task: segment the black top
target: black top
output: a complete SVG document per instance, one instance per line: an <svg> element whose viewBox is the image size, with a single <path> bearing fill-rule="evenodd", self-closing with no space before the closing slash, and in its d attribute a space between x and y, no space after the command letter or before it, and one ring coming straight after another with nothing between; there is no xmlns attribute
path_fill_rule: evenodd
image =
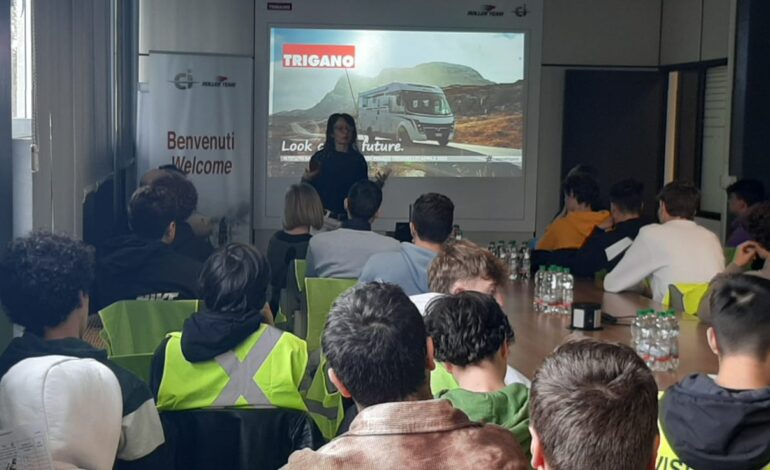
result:
<svg viewBox="0 0 770 470"><path fill-rule="evenodd" d="M344 202L349 190L354 183L368 177L368 169L366 161L361 153L351 148L347 153L339 152L335 150L323 150L316 152L310 159L310 169L320 168L319 174L310 183L318 192L325 209L335 213L341 214L345 213Z"/></svg>
<svg viewBox="0 0 770 470"><path fill-rule="evenodd" d="M158 240L148 240L132 235L115 238L105 243L98 256L96 282L92 298L93 310L99 310L119 300L129 300L141 298L151 300L172 300L197 299L197 279L202 266L198 261L176 252L168 245Z"/></svg>
<svg viewBox="0 0 770 470"><path fill-rule="evenodd" d="M196 236L188 222L178 222L176 225L176 236L171 246L176 252L189 257L203 264L215 249L207 238Z"/></svg>
<svg viewBox="0 0 770 470"><path fill-rule="evenodd" d="M275 233L270 239L267 250L267 256L271 269L271 290L270 303L271 311L276 315L279 304L281 290L286 287L288 267L291 262L295 259L305 259L311 234L291 235L281 230Z"/></svg>
<svg viewBox="0 0 770 470"><path fill-rule="evenodd" d="M537 250L533 252L532 265L534 270L541 266L555 265L570 268L572 274L576 277L594 277L596 273L604 270L611 271L623 257L622 253L611 260L607 259L606 249L625 238L635 239L640 229L647 223L638 217L619 223L610 232L596 227L586 240L580 249L567 249L551 251Z"/></svg>

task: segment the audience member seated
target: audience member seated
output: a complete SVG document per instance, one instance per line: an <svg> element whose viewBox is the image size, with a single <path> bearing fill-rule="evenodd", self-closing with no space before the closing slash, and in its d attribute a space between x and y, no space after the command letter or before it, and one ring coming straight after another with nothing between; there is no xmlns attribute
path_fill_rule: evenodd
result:
<svg viewBox="0 0 770 470"><path fill-rule="evenodd" d="M307 256L307 277L321 277L358 279L365 264L373 254L387 251L394 252L399 250L399 242L392 238L372 232L371 225L376 217L382 202L382 191L379 185L366 178L355 183L349 191L344 203L348 216L348 220L343 221L340 229L315 235L310 241Z"/></svg>
<svg viewBox="0 0 770 470"><path fill-rule="evenodd" d="M156 351L152 366L151 385L160 410L181 410L220 407L250 406L255 407L276 407L307 410L298 390L307 366L307 348L303 340L267 324L263 311L266 304L270 270L267 259L251 246L239 243L232 243L215 251L205 264L200 276L200 292L206 308L186 319L181 332L170 333Z"/></svg>
<svg viewBox="0 0 770 470"><path fill-rule="evenodd" d="M197 207L198 193L192 182L179 172L166 171L166 174L157 178L152 182L152 186L165 188L176 198L177 212L175 217L176 231L171 247L177 252L192 258L202 263L213 253L214 249L208 238L196 235L188 222Z"/></svg>
<svg viewBox="0 0 770 470"><path fill-rule="evenodd" d="M171 247L176 235L176 221L177 209L176 199L170 190L164 186L149 185L138 188L133 194L129 203L129 221L133 234L109 240L100 250L98 258L95 303L96 310L106 307L117 301L134 299L165 300L197 299L197 278L201 265L198 261L176 252Z"/></svg>
<svg viewBox="0 0 770 470"><path fill-rule="evenodd" d="M116 455L120 463L147 464L148 468L157 468L150 465L161 463L157 460L163 451L157 448L165 441L159 417L149 389L143 382L131 373L108 361L106 351L95 349L80 339L86 327L89 305L89 292L94 279L94 264L92 250L82 243L63 235L38 232L11 242L0 260L0 302L11 321L26 328L23 336L14 338L0 357L0 379L11 370L27 367L26 359L50 356L64 356L93 359L107 366L117 379L121 395L117 400L122 403L122 424L118 422L120 437ZM94 397L95 408L91 412L98 413L97 403L105 403L100 397ZM102 455L105 449L93 448L94 455ZM84 423L70 423L74 432ZM108 422L105 415L105 422L94 421L95 425L103 425ZM82 436L72 435L73 442ZM61 414L65 415L70 411L62 409Z"/></svg>
<svg viewBox="0 0 770 470"><path fill-rule="evenodd" d="M584 241L596 226L606 221L610 215L607 211L595 211L594 207L598 204L599 194L599 186L595 179L588 174L576 173L564 179L563 187L564 201L566 212L566 216L557 218L550 224L537 244L537 250L576 249L583 245Z"/></svg>
<svg viewBox="0 0 770 470"><path fill-rule="evenodd" d="M311 228L319 230L323 227L324 217L324 209L317 192L311 185L304 183L291 185L286 193L285 198L283 221L283 230L276 232L270 239L267 250L267 257L269 261L272 274L270 303L271 311L275 313L278 309L282 290L286 288L288 266L296 259L305 259L311 236L310 232Z"/></svg>
<svg viewBox="0 0 770 470"><path fill-rule="evenodd" d="M724 269L724 253L717 236L708 230L695 224L694 219L699 203L700 195L698 189L690 183L672 182L665 186L658 195L659 207L658 214L661 224L652 224L642 228L623 258L604 280L604 289L609 292L619 292L633 289L643 291L643 282L649 279L652 297L656 302L662 302L666 296L670 284L683 283L708 283L713 277Z"/></svg>
<svg viewBox="0 0 770 470"><path fill-rule="evenodd" d="M452 232L454 205L448 197L435 193L428 193L420 196L414 204L411 216L410 229L414 243L401 242L400 256L390 253L379 253L371 256L364 267L359 282L364 283L374 281L387 282L399 285L407 295L423 294L429 292L428 279L428 268L443 244Z"/></svg>
<svg viewBox="0 0 770 470"><path fill-rule="evenodd" d="M707 331L708 344L719 359L719 371L715 378L702 374L691 375L672 387L663 395L660 405L661 442L657 468L678 468L711 469L730 469L734 470L766 468L770 462L770 315L770 281L757 276L739 275L721 279L715 287L711 299L712 325Z"/></svg>
<svg viewBox="0 0 770 470"><path fill-rule="evenodd" d="M487 250L467 240L449 241L434 260L429 269L429 285L432 292L411 296L410 300L416 305L420 313L424 315L430 302L447 294L456 294L467 291L477 292L492 296L502 308L509 272L507 266ZM435 394L445 390L459 388L457 382L439 361L438 366L431 376L431 386ZM506 384L520 383L529 386L530 380L508 365L505 380Z"/></svg>
<svg viewBox="0 0 770 470"><path fill-rule="evenodd" d="M186 221L190 226L195 236L208 239L213 231L213 227L210 218L197 212L193 212ZM174 164L167 164L159 166L159 168L150 170L141 177L140 182L140 186L150 185L154 180L169 173L172 173L187 178L187 174Z"/></svg>
<svg viewBox="0 0 770 470"><path fill-rule="evenodd" d="M474 292L466 292L438 298L429 305L425 321L428 334L433 340L436 360L441 361L458 382L460 388L439 393L437 397L447 399L458 409L464 412L474 421L497 424L510 430L527 453L530 447L529 418L529 392L526 386L518 383L506 385L504 379L506 374L510 343L514 342L514 333L505 314L495 300L487 295Z"/></svg>
<svg viewBox="0 0 770 470"><path fill-rule="evenodd" d="M752 179L743 179L734 183L727 188L728 200L728 208L730 213L734 218L731 228L730 234L725 245L728 247L736 247L742 243L751 240L746 227L746 218L751 208L756 204L765 200L765 190L762 182Z"/></svg>
<svg viewBox="0 0 770 470"><path fill-rule="evenodd" d="M468 240L453 241L446 244L432 262L428 271L428 276L430 292L423 294L414 295L410 297L423 315L429 302L437 297L447 294L455 294L466 291L480 292L494 297L501 307L504 303L504 293L508 280L509 268L489 251Z"/></svg>
<svg viewBox="0 0 770 470"><path fill-rule="evenodd" d="M698 316L701 321L710 321L711 317L709 296L713 286L724 277L744 273L761 277L770 280L770 241L770 201L754 205L747 215L745 221L750 239L738 246L733 260L722 273L716 276L712 281L709 289L702 299L698 311ZM758 258L764 263L761 270L747 271Z"/></svg>
<svg viewBox="0 0 770 470"><path fill-rule="evenodd" d="M648 470L654 468L656 451L658 445L657 414L657 387L653 375L634 350L627 346L584 339L563 344L547 357L536 373L532 383L530 403L532 446L532 467L538 470L555 469L605 469Z"/></svg>
<svg viewBox="0 0 770 470"><path fill-rule="evenodd" d="M418 311L398 286L382 283L371 283L354 287L339 298L330 312L322 338L322 345L330 366L328 376L343 396L352 397L359 411L348 431L317 451L303 450L293 453L285 469L353 469L430 468L527 468L526 458L512 434L499 426L473 422L447 400L432 400L427 374L433 369L433 343L427 336L423 320Z"/></svg>
<svg viewBox="0 0 770 470"><path fill-rule="evenodd" d="M552 251L536 250L533 254L532 264L535 270L540 266L555 265L570 268L572 274L577 277L588 277L593 278L599 272L612 270L622 258L625 251L631 244L641 228L645 224L640 217L643 203L643 184L633 179L627 179L612 186L610 190L610 211L611 217L604 223L596 227L579 249L568 249Z"/></svg>

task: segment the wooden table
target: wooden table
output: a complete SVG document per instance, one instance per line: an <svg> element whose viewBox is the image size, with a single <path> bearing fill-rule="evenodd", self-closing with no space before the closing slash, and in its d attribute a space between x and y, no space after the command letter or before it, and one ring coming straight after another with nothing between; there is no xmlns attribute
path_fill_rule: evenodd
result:
<svg viewBox="0 0 770 470"><path fill-rule="evenodd" d="M509 364L531 379L545 357L559 345L572 338L588 337L631 345L630 322L638 310L652 308L657 311L665 309L662 305L640 295L628 293L622 294L606 293L591 282L578 280L574 292L574 302L601 302L603 311L617 317L630 316L621 319L618 325L603 324L603 331L582 331L569 329L570 315L536 314L533 309L533 282L515 281L511 283L504 307L515 333L515 342L510 349ZM706 338L707 327L691 316L678 314L680 329L679 349L680 353L680 364L675 372L654 372L659 389L663 390L691 373L716 373L718 368L717 358L709 349Z"/></svg>

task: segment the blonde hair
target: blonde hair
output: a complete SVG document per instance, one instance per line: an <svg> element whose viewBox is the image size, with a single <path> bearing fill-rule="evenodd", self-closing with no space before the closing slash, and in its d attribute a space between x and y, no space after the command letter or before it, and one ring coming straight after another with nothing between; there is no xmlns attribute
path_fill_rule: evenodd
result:
<svg viewBox="0 0 770 470"><path fill-rule="evenodd" d="M505 286L508 278L508 267L487 250L467 240L447 242L431 264L428 273L430 291L446 294L450 294L453 285L458 281L464 281L474 279L480 279L491 280L497 286Z"/></svg>
<svg viewBox="0 0 770 470"><path fill-rule="evenodd" d="M320 198L314 187L306 183L292 184L287 191L285 197L283 224L284 230L290 230L302 226L308 226L317 229L322 228L324 220L324 209Z"/></svg>

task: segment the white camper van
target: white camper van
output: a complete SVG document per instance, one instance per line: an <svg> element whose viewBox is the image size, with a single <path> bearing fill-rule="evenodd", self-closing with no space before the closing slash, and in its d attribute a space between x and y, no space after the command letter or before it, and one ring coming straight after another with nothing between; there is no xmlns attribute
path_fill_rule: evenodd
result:
<svg viewBox="0 0 770 470"><path fill-rule="evenodd" d="M393 82L393 83L360 93L358 99L359 108L358 123L359 131L366 134L370 142L379 137L397 140L403 144L409 144L413 141L433 140L444 146L454 137L455 118L442 89L435 86Z"/></svg>

